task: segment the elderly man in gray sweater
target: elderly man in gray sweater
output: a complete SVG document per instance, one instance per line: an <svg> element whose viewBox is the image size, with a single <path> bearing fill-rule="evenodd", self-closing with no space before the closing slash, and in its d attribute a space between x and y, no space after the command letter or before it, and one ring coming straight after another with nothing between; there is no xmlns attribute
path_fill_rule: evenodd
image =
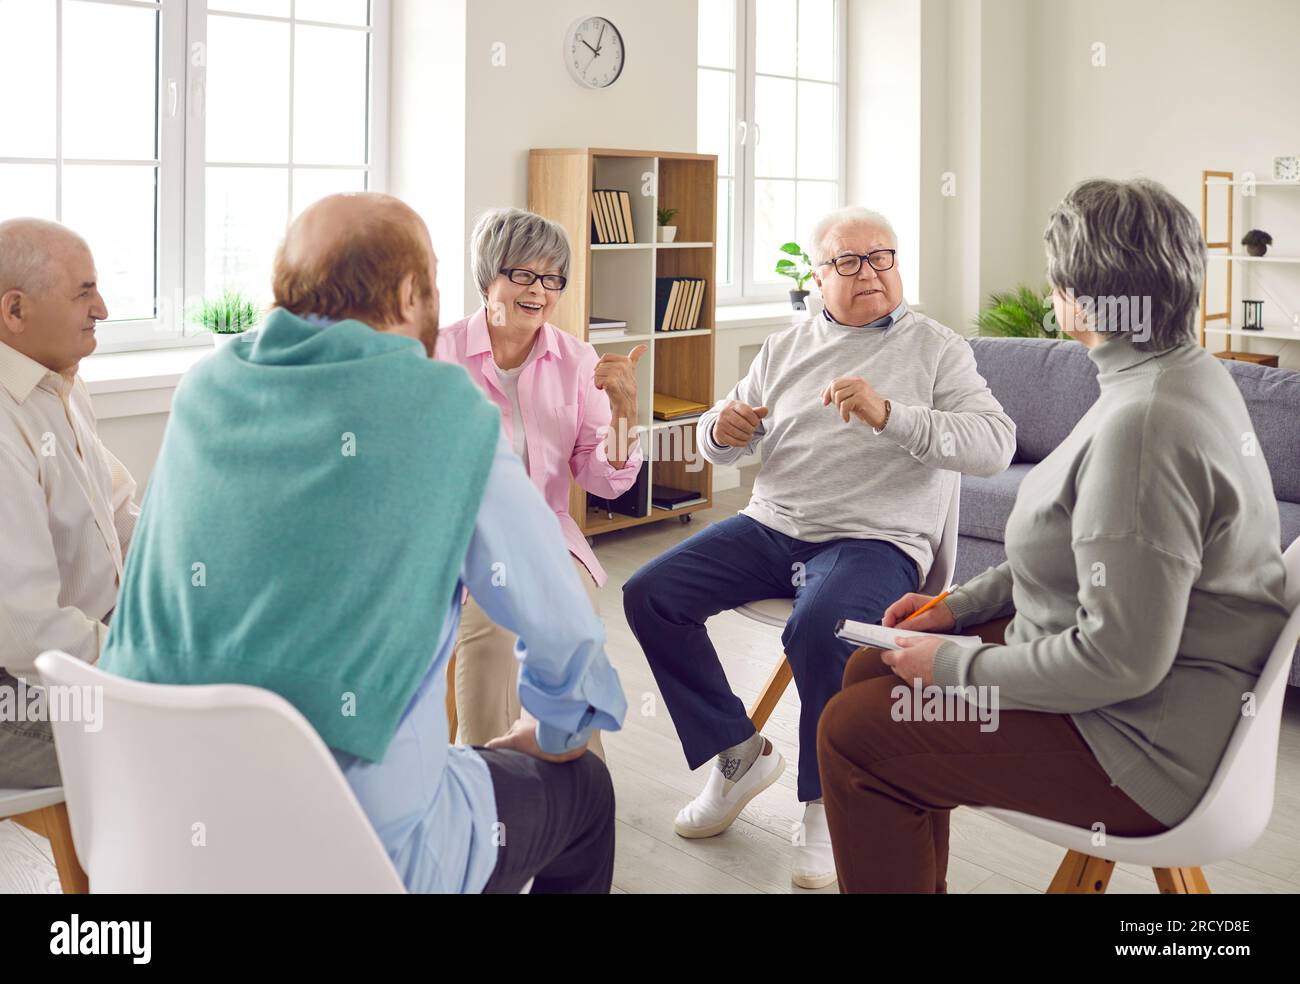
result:
<svg viewBox="0 0 1300 984"><path fill-rule="evenodd" d="M823 887L836 879L822 804L815 740L821 710L838 690L852 646L835 639L834 628L841 617L877 623L891 601L921 585L934 558L959 472L991 477L1008 466L1015 448L1015 427L979 375L969 344L952 330L910 309L903 297L894 231L883 215L849 207L825 216L813 234L814 279L825 301L825 311L768 338L744 379L700 420L698 437L704 456L715 464L731 464L744 453L762 451L763 463L748 507L733 518L712 525L642 568L624 587L627 618L649 661L693 769L715 759L703 792L678 814L674 829L683 837L709 837L724 831L752 798L779 778L784 760L754 727L728 682L703 624L710 616L753 600L784 596L795 602L782 639L801 701L798 796L806 804L801 838L797 837L792 880L801 887Z"/></svg>

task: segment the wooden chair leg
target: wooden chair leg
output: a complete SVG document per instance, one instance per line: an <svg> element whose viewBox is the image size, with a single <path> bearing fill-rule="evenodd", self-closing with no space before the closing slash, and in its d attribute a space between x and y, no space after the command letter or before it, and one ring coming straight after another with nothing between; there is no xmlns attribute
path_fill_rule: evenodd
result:
<svg viewBox="0 0 1300 984"><path fill-rule="evenodd" d="M1114 862L1070 850L1066 855L1061 864L1048 889L1048 894L1104 894L1114 867Z"/></svg>
<svg viewBox="0 0 1300 984"><path fill-rule="evenodd" d="M15 815L3 818L11 820L17 824L26 828L43 837L45 836L45 830L42 821L42 814L43 810L37 810L32 812L23 814Z"/></svg>
<svg viewBox="0 0 1300 984"><path fill-rule="evenodd" d="M445 701L447 716L449 723L449 743L454 744L457 738L458 724L458 715L455 688L455 674L458 652L454 647L448 662L447 675L447 689Z"/></svg>
<svg viewBox="0 0 1300 984"><path fill-rule="evenodd" d="M779 663L773 670L751 710L749 715L756 731L761 731L792 679L792 670L787 659L783 656Z"/></svg>
<svg viewBox="0 0 1300 984"><path fill-rule="evenodd" d="M1153 871L1159 892L1163 894L1211 894L1206 878L1198 866L1188 868L1154 868Z"/></svg>
<svg viewBox="0 0 1300 984"><path fill-rule="evenodd" d="M48 839L63 893L68 894L87 894L89 890L88 878L76 854L65 804L61 803L9 818Z"/></svg>

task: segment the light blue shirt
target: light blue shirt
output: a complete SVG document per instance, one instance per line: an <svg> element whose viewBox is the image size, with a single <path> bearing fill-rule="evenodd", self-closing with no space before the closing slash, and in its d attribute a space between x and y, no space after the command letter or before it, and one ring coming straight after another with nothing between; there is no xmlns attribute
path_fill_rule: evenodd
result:
<svg viewBox="0 0 1300 984"><path fill-rule="evenodd" d="M335 758L410 892L471 893L482 891L496 864L498 840L496 803L489 768L475 749L449 743L445 704L447 666L458 630L463 585L493 621L517 634L520 703L539 720L538 739L543 751L554 754L585 744L593 730L619 730L627 708L620 683L604 652L605 633L571 563L556 516L532 485L519 459L500 438L457 589L448 604L433 663L405 711L383 760L374 764L335 750ZM437 518L435 502L428 507L428 518Z"/></svg>
<svg viewBox="0 0 1300 984"><path fill-rule="evenodd" d="M907 310L907 304L904 299L893 312L866 325L860 326L843 326L846 327L879 328L888 328L901 319ZM823 317L832 324L842 325L831 314L828 308L823 308Z"/></svg>

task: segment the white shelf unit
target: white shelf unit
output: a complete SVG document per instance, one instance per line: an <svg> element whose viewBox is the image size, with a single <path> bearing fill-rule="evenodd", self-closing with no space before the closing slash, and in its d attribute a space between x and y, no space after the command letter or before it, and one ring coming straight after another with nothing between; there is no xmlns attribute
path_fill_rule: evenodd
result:
<svg viewBox="0 0 1300 984"><path fill-rule="evenodd" d="M1209 275L1203 288L1201 310L1201 344L1206 345L1207 336L1222 336L1226 349L1219 356L1277 365L1277 356L1233 350L1233 342L1266 339L1285 342L1300 342L1300 332L1284 325L1273 325L1258 329L1245 329L1236 324L1241 314L1233 309L1234 271L1248 284L1256 264L1271 264L1283 267L1300 264L1300 255L1273 255L1255 256L1234 251L1240 246L1234 222L1238 198L1255 199L1255 188L1300 190L1300 182L1269 180L1237 180L1234 172L1206 170L1202 177L1202 227L1210 260L1222 260L1225 306L1221 311L1209 312ZM1216 241L1210 237L1209 198L1211 190L1221 191L1226 197L1226 234Z"/></svg>

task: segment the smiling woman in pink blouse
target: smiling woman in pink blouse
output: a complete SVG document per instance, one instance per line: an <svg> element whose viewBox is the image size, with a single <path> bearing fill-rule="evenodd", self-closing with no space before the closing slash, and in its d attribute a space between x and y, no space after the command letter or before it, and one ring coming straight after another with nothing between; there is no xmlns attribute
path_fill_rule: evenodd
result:
<svg viewBox="0 0 1300 984"><path fill-rule="evenodd" d="M440 331L437 358L465 366L471 378L501 410L503 432L521 458L530 477L555 512L571 555L595 605L595 590L607 577L568 510L570 477L591 494L614 499L632 487L643 461L635 434L637 397L635 367L647 348L638 345L629 355L599 355L589 344L554 327L548 320L566 286L570 263L570 245L562 226L519 208L488 211L477 223L471 238L471 264L484 306L476 314ZM455 689L460 742L478 746L505 733L520 716L514 634L492 622L472 598L466 600L456 650ZM589 747L604 758L598 735L594 735ZM620 448L618 435L628 435Z"/></svg>

